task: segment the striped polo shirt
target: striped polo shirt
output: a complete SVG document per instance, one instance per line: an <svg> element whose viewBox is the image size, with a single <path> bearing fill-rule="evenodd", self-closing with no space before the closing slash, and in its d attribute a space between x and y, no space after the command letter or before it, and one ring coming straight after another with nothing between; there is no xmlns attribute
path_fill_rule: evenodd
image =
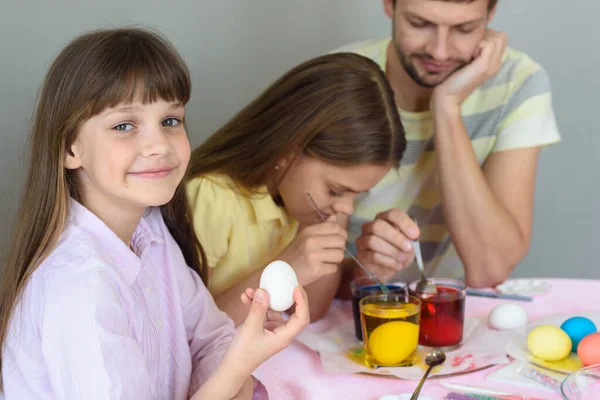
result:
<svg viewBox="0 0 600 400"><path fill-rule="evenodd" d="M370 191L357 197L354 214L350 217L349 232L350 247L361 231L362 224L373 219L377 213L392 208L399 208L418 219L421 230L421 248L427 272L431 276L438 276L459 278L464 276L463 268L446 226L441 205L441 193L434 151L434 120L430 111L416 113L399 110L407 139L407 148L400 167L392 170ZM492 152L547 145L561 141L553 112L550 80L545 70L525 54L509 47L504 54L500 71L474 91L463 103L461 109L463 120L480 164L484 163ZM387 58L387 49L391 38L360 42L339 48L334 52L353 52L372 59L385 71ZM410 279L418 277L416 266L415 263L399 274L401 278Z"/></svg>

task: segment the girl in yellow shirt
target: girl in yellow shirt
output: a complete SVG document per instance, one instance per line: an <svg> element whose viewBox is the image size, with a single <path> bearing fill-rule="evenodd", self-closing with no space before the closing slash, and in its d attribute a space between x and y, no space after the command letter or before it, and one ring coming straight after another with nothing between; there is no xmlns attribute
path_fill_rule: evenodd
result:
<svg viewBox="0 0 600 400"><path fill-rule="evenodd" d="M240 302L239 293L247 287L257 287L263 268L274 259L286 260L295 270L300 283L307 291L312 321L324 315L337 291L342 275L347 218L352 213L354 197L374 187L393 167L398 166L406 146L405 135L394 100L394 95L382 70L372 61L356 54L338 53L312 59L290 70L210 137L193 152L187 189L192 204L195 231L205 250L209 266L208 286L217 304L238 326L248 313L248 306ZM324 223L305 194L310 194L327 219Z"/></svg>

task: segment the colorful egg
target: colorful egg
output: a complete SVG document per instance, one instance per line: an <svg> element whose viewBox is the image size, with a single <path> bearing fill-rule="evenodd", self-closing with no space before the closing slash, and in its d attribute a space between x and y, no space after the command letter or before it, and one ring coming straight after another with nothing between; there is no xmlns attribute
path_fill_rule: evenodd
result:
<svg viewBox="0 0 600 400"><path fill-rule="evenodd" d="M588 335L597 332L596 325L590 319L583 317L577 316L568 319L559 327L566 332L570 338L572 342L572 352L577 352L577 348L581 340Z"/></svg>
<svg viewBox="0 0 600 400"><path fill-rule="evenodd" d="M588 335L581 340L578 347L577 353L582 362L585 366L600 363L600 333L593 333Z"/></svg>
<svg viewBox="0 0 600 400"><path fill-rule="evenodd" d="M394 365L399 363L408 357L418 346L419 330L419 325L404 321L395 321L385 323L377 327L371 334L368 339L368 343L369 349L375 359L380 363L384 365Z"/></svg>
<svg viewBox="0 0 600 400"><path fill-rule="evenodd" d="M558 327L553 325L540 325L529 332L527 339L527 347L532 354L538 358L547 361L556 361L564 359L571 351L572 345L571 340L567 333Z"/></svg>

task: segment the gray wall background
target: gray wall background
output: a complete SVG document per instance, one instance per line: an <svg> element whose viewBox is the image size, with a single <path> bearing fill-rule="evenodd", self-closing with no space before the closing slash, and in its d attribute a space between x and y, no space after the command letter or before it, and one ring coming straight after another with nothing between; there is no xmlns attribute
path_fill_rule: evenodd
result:
<svg viewBox="0 0 600 400"><path fill-rule="evenodd" d="M194 89L187 113L192 145L198 144L277 77L295 64L349 42L388 35L392 28L378 0L311 0L293 1L269 0L177 0L167 1L117 0L87 1L0 0L0 221L0 256L4 254L17 206L21 182L25 174L22 160L29 121L43 77L53 58L71 38L82 31L105 26L138 25L149 26L160 30L177 46L191 69ZM556 0L501 0L492 26L507 33L510 45L528 53L548 70L553 82L554 105L563 141L543 151L540 161L536 191L533 244L529 254L514 272L514 276L532 276L600 278L600 269L596 259L600 195L595 179L600 143L594 116L598 107L600 51L598 44L600 28L597 18L600 6L592 0L578 0L574 4Z"/></svg>

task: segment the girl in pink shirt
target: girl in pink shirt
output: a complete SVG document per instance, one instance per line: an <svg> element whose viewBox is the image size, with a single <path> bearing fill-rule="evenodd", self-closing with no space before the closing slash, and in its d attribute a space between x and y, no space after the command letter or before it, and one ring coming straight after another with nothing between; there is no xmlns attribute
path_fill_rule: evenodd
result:
<svg viewBox="0 0 600 400"><path fill-rule="evenodd" d="M191 87L188 69L174 48L158 35L140 29L115 29L84 34L71 42L51 65L40 95L32 131L29 171L9 255L0 280L0 331L2 384L7 399L251 399L255 385L250 373L262 362L285 347L308 322L307 294L300 287L295 290L296 312L287 322L268 308L268 297L264 291L247 289L241 300L253 306L236 336L231 320L217 308L203 282L206 271L205 256L191 225L186 196L181 184L191 154L184 122L184 107L190 97Z"/></svg>

